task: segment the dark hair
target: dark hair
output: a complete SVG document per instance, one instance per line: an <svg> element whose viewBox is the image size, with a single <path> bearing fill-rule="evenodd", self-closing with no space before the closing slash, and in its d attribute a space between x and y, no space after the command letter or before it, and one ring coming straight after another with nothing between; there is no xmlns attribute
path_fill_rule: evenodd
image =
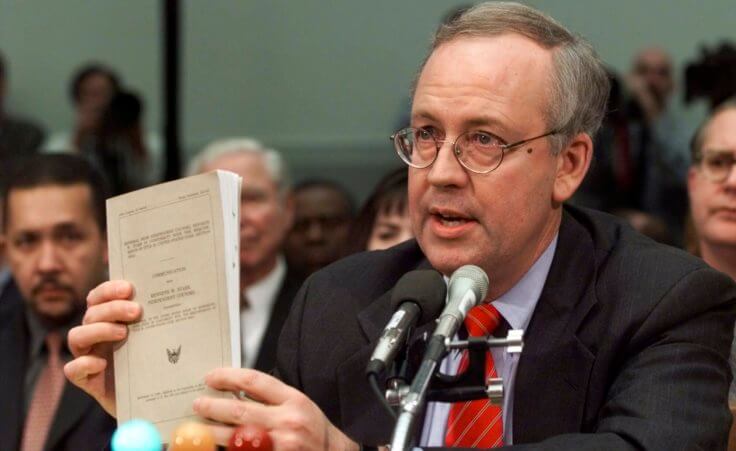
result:
<svg viewBox="0 0 736 451"><path fill-rule="evenodd" d="M322 188L336 192L342 197L348 209L348 215L353 216L355 212L355 203L350 193L340 184L334 181L325 179L307 179L293 186L292 193L295 195L300 192L315 188Z"/></svg>
<svg viewBox="0 0 736 451"><path fill-rule="evenodd" d="M99 63L90 63L77 70L72 78L69 89L69 94L72 102L76 104L78 102L82 84L89 78L95 75L101 75L107 78L116 92L120 90L121 84L118 76L111 68Z"/></svg>
<svg viewBox="0 0 736 451"><path fill-rule="evenodd" d="M101 173L87 160L82 157L68 154L37 154L18 161L11 169L3 188L3 229L7 226L9 213L8 204L9 196L14 189L28 189L45 186L67 186L82 184L89 186L91 194L91 207L96 221L101 232L104 236L106 232L106 219L105 202L108 196L108 189L106 181Z"/></svg>
<svg viewBox="0 0 736 451"><path fill-rule="evenodd" d="M358 252L365 251L372 232L376 217L381 213L403 213L407 206L408 167L400 167L385 175L379 182L361 209L351 227L346 251L346 255Z"/></svg>

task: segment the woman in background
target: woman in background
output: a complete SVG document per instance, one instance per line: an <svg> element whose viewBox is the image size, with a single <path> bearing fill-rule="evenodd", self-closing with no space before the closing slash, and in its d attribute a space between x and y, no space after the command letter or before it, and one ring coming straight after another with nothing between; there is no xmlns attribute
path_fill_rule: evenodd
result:
<svg viewBox="0 0 736 451"><path fill-rule="evenodd" d="M368 250L379 250L386 249L413 237L407 204L407 168L400 168L389 173L383 177L361 209L353 224L348 242L348 254Z"/></svg>

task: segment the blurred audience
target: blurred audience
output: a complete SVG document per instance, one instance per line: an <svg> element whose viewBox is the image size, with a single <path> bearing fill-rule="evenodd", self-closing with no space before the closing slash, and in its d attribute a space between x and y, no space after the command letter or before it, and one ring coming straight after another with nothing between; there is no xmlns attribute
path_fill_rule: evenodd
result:
<svg viewBox="0 0 736 451"><path fill-rule="evenodd" d="M135 94L125 90L118 75L108 67L97 63L84 66L73 76L69 91L75 111L75 121L72 131L54 133L43 146L45 151L52 153L72 153L81 155L89 159L104 172L110 183L114 195L160 182L163 175L163 160L161 140L156 133L146 133L143 129L142 121L144 109L141 99Z"/></svg>
<svg viewBox="0 0 736 451"><path fill-rule="evenodd" d="M672 63L666 52L659 48L651 47L642 50L634 57L631 70L623 83L616 74L610 71L612 83L607 115L595 142L596 150L591 169L574 201L579 204L607 211L618 209L636 210L664 222L678 245L686 215L686 192L684 182L689 158L687 148L689 128L671 111L670 102L675 84Z"/></svg>
<svg viewBox="0 0 736 451"><path fill-rule="evenodd" d="M122 193L147 186L156 183L161 180L163 162L160 145L149 146L151 140L146 138L142 126L143 106L141 99L133 92L120 91L114 95L102 116L96 148L97 158L108 176L115 194Z"/></svg>
<svg viewBox="0 0 736 451"><path fill-rule="evenodd" d="M1 52L0 54L0 183L4 178L3 172L7 172L7 165L16 158L32 154L39 150L44 138L44 134L41 128L33 122L13 115L6 111L5 105L9 84L9 71L8 66Z"/></svg>
<svg viewBox="0 0 736 451"><path fill-rule="evenodd" d="M243 366L265 371L271 370L275 366L276 346L281 329L290 309L292 301L302 282L302 278L287 266L283 253L284 240L293 223L293 202L288 171L282 156L276 151L263 147L258 141L247 138L236 138L212 142L190 163L189 174L195 174L220 169L235 172L243 178L240 213L240 265L242 357Z"/></svg>
<svg viewBox="0 0 736 451"><path fill-rule="evenodd" d="M0 395L0 440L3 449L34 450L63 450L104 449L115 427L115 422L92 398L67 381L63 373L63 364L72 358L66 339L69 330L80 323L85 311L87 293L106 278L105 198L106 192L102 176L85 160L71 155L36 155L22 162L8 178L5 197L3 246L12 276L0 295L0 352L13 358L3 358L0 364L3 385Z"/></svg>
<svg viewBox="0 0 736 451"><path fill-rule="evenodd" d="M342 252L346 244L350 227L354 214L353 202L349 193L337 183L325 180L309 180L296 185L293 190L294 208L294 224L286 239L285 254L290 267L306 276L342 257Z"/></svg>
<svg viewBox="0 0 736 451"><path fill-rule="evenodd" d="M93 153L103 116L113 96L121 90L121 83L118 75L109 67L95 63L82 66L73 76L69 88L69 94L75 113L74 123L71 131L58 132L53 134L44 145L44 149L51 152Z"/></svg>
<svg viewBox="0 0 736 451"><path fill-rule="evenodd" d="M388 248L414 237L410 222L407 202L408 168L398 168L383 177L365 203L358 214L353 224L349 237L347 250L347 254L368 250L379 250Z"/></svg>

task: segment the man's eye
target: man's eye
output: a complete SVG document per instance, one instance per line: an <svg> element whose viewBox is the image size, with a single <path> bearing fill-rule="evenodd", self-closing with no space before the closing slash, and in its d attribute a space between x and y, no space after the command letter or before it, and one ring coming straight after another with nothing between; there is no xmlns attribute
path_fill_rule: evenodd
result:
<svg viewBox="0 0 736 451"><path fill-rule="evenodd" d="M420 141L433 141L434 139L434 129L430 127L427 127L423 128L417 129L416 134L416 139Z"/></svg>
<svg viewBox="0 0 736 451"><path fill-rule="evenodd" d="M32 247L37 240L34 236L23 235L13 240L13 243L16 248L23 249L28 249Z"/></svg>
<svg viewBox="0 0 736 451"><path fill-rule="evenodd" d="M494 136L490 134L482 132L476 132L471 134L470 139L472 143L479 146L488 147L493 146L497 146L501 145L500 140Z"/></svg>
<svg viewBox="0 0 736 451"><path fill-rule="evenodd" d="M732 162L731 159L724 156L714 156L706 159L706 164L713 168L721 168L725 167L730 166Z"/></svg>

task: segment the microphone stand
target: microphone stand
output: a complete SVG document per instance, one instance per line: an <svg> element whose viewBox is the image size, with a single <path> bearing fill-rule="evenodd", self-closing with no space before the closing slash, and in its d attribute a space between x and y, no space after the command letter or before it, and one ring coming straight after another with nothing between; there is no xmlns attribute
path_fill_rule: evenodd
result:
<svg viewBox="0 0 736 451"><path fill-rule="evenodd" d="M407 391L407 386L401 383L401 379L393 379L386 393L386 398L390 405L400 405L400 412L394 430L391 442L391 451L407 451L411 446L411 441L418 416L424 409L424 405L428 399L432 401L454 402L488 398L495 404L502 404L504 395L503 390L503 382L501 378L489 379L484 387L448 387L435 390L429 390L430 384L437 371L438 364L450 350L464 350L475 351L482 350L485 356L485 350L496 347L506 347L509 353L520 353L523 347L523 330L510 330L506 338L484 337L477 337L464 340L450 340L438 341L431 338L428 347L428 354L438 357L424 360Z"/></svg>

